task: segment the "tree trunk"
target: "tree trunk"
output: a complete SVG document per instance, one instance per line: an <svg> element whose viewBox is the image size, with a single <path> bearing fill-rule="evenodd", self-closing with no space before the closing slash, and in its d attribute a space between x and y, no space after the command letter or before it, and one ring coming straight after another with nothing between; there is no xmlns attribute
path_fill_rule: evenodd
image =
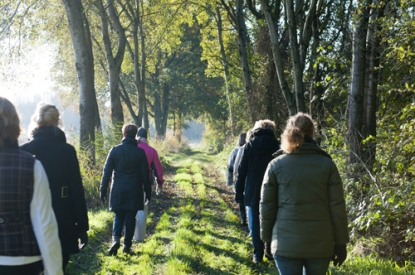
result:
<svg viewBox="0 0 415 275"><path fill-rule="evenodd" d="M62 0L65 6L70 31L75 54L76 70L77 70L79 90L80 100L79 104L80 114L80 140L81 148L88 151L90 158L93 163L95 160L95 146L94 148L95 137L96 113L98 112L94 86L94 64L91 39L87 28L89 26L83 13L83 8L81 0Z"/></svg>
<svg viewBox="0 0 415 275"><path fill-rule="evenodd" d="M251 71L249 66L248 49L248 38L247 29L246 25L243 11L244 5L244 0L236 0L236 22L238 34L238 45L240 56L241 65L243 73L245 87L245 91L247 98L248 106L249 110L248 111L251 115L252 122L254 119L252 108L253 104L251 104L252 82L252 78Z"/></svg>
<svg viewBox="0 0 415 275"><path fill-rule="evenodd" d="M323 70L320 66L320 64L316 63L318 53L317 51L320 44L320 26L317 13L312 19L310 23L311 27L311 34L313 38L313 43L311 47L311 53L309 61L310 64L316 64L315 68L312 66L310 66L310 73L313 77L309 90L310 94L310 107L309 105L310 114L312 114L313 118L317 120L317 129L319 134L317 138L317 142L320 143L321 137L322 124L324 120L324 109L322 97L325 89L324 85L317 85L317 83L321 83L323 76ZM320 12L320 8L321 2L319 2L318 14Z"/></svg>
<svg viewBox="0 0 415 275"><path fill-rule="evenodd" d="M145 128L149 130L150 128L149 123L149 119L147 110L146 95L146 61L147 57L146 52L145 37L142 19L142 14L139 13L139 26L140 32L141 54L141 88L140 101L141 107L139 106L140 109L142 109L142 112L144 127ZM141 7L142 13L144 13L143 8L143 1L141 1Z"/></svg>
<svg viewBox="0 0 415 275"><path fill-rule="evenodd" d="M363 133L363 102L365 79L365 68L366 60L365 62L366 42L366 31L368 17L367 0L359 0L358 3L361 12L358 11L358 17L353 35L352 69L351 82L350 90L348 100L349 110L348 123L349 129L348 138L350 150L348 160L348 164L361 164L361 145ZM348 171L353 174L354 174L360 170L360 169Z"/></svg>
<svg viewBox="0 0 415 275"><path fill-rule="evenodd" d="M289 116L297 114L297 108L295 104L295 99L287 83L285 76L283 63L279 46L278 36L278 32L275 27L275 23L271 14L269 10L269 7L266 0L261 0L261 9L265 17L268 27L270 35L271 40L272 50L274 61L280 87L285 99L288 108Z"/></svg>
<svg viewBox="0 0 415 275"><path fill-rule="evenodd" d="M365 91L364 100L364 127L363 138L365 139L371 136L376 138L376 122L377 100L377 87L379 78L380 48L380 38L378 33L379 29L378 18L383 15L383 11L379 6L379 0L375 0L373 3L367 34L367 50ZM364 161L367 165L368 169L372 170L376 154L376 143L374 139L370 139L365 143L364 154Z"/></svg>
<svg viewBox="0 0 415 275"><path fill-rule="evenodd" d="M109 84L111 107L111 117L113 125L117 128L124 122L124 118L123 113L120 96L120 79L121 65L124 57L126 41L125 32L121 24L112 0L107 0L108 13L112 23L112 25L117 34L118 40L118 48L115 57L113 55L113 49L111 44L109 32L108 17L103 4L102 0L98 0L95 2L98 8L101 20L101 30L104 44L106 59L107 59L109 78Z"/></svg>
<svg viewBox="0 0 415 275"><path fill-rule="evenodd" d="M166 83L165 82L163 86L162 103L162 130L159 136L161 137L165 137L167 128L167 125L169 113L170 103L169 105L170 91L171 93L170 86Z"/></svg>
<svg viewBox="0 0 415 275"><path fill-rule="evenodd" d="M294 74L294 85L295 89L294 94L296 103L297 111L300 112L306 112L305 103L303 85L303 66L300 57L299 46L297 38L297 26L296 19L294 13L294 0L286 0L285 3L287 18L287 23L289 31L290 45L290 49L292 58Z"/></svg>
<svg viewBox="0 0 415 275"><path fill-rule="evenodd" d="M221 59L224 73L223 74L225 85L225 91L228 104L229 118L230 125L232 138L235 134L234 117L233 119L232 104L230 94L228 79L229 75L229 68L227 60L227 57L225 53L225 49L223 41L222 26L222 19L221 15L220 10L217 6L216 11L218 39L219 46L221 55Z"/></svg>
<svg viewBox="0 0 415 275"><path fill-rule="evenodd" d="M165 137L167 128L167 122L169 113L170 97L170 88L169 83L165 82L161 83L160 81L161 59L161 50L158 55L159 56L155 71L153 76L155 89L157 89L154 95L154 101L153 105L154 115L155 128L156 132L156 138L161 138Z"/></svg>

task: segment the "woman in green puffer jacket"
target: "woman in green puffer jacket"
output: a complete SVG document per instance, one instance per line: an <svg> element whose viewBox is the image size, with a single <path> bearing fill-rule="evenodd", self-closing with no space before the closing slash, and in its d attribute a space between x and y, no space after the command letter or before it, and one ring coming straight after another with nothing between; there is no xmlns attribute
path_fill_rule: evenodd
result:
<svg viewBox="0 0 415 275"><path fill-rule="evenodd" d="M271 161L265 173L261 192L260 211L261 239L271 248L271 252L276 262L280 275L311 275L326 274L330 261L333 260L334 265L341 265L347 257L346 245L349 241L345 203L342 182L335 164L327 153L320 149L313 139L315 131L314 121L308 114L299 113L289 118L283 134L281 147L284 154Z"/></svg>

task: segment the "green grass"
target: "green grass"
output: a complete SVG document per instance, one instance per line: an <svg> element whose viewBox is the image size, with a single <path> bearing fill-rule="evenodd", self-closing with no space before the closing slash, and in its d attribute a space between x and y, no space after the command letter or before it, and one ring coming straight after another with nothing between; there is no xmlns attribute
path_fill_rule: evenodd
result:
<svg viewBox="0 0 415 275"><path fill-rule="evenodd" d="M175 175L166 175L167 181L177 187L176 193L169 207L163 211L159 217L150 211L147 221L148 224L154 224L154 232L141 243L134 243L132 248L135 254L128 257L120 252L115 256L108 256L107 251L111 242L111 228L114 214L102 208L90 211L89 215L91 228L89 232L90 243L81 253L73 256L67 268L68 274L76 275L81 274L127 274L167 274L264 274L279 275L274 263L266 261L261 265L255 266L252 261L252 248L251 239L247 237L248 233L239 226L239 219L236 214L237 210L232 208L222 196L225 188L223 173L213 166L212 161L217 165L222 164L211 156L199 151L194 151L190 156L185 154L169 155L170 164L176 168ZM401 268L392 262L369 257L362 258L350 256L341 268L330 267L328 274L335 275L363 274L378 275L402 275L415 274L413 264ZM162 205L162 201L156 197L152 202L158 207Z"/></svg>

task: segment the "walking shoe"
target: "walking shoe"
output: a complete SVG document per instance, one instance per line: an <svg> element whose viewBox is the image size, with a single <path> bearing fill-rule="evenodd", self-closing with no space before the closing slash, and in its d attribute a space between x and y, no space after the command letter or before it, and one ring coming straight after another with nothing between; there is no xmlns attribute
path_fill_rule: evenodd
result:
<svg viewBox="0 0 415 275"><path fill-rule="evenodd" d="M120 246L120 243L118 242L114 242L110 248L108 252L108 253L111 257L112 255L116 255L118 250Z"/></svg>
<svg viewBox="0 0 415 275"><path fill-rule="evenodd" d="M124 245L123 248L122 252L128 254L132 254L131 247L128 247Z"/></svg>
<svg viewBox="0 0 415 275"><path fill-rule="evenodd" d="M260 264L264 261L262 259L260 260L254 257L253 256L253 260L254 264Z"/></svg>

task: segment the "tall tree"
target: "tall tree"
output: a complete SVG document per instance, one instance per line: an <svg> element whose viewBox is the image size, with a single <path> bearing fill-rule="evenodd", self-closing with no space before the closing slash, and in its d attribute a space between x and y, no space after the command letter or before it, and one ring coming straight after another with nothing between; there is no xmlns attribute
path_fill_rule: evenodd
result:
<svg viewBox="0 0 415 275"><path fill-rule="evenodd" d="M124 122L124 118L120 95L120 79L121 67L124 57L126 41L125 32L121 24L119 16L115 8L113 0L108 0L107 2L108 14L103 4L102 0L96 0L95 3L98 9L101 20L101 30L108 67L108 73L111 108L111 117L113 125L119 125ZM108 16L111 21L111 25L116 33L117 36L118 46L115 56L113 54L113 47L110 39Z"/></svg>
<svg viewBox="0 0 415 275"><path fill-rule="evenodd" d="M125 1L126 10L125 11L127 25L126 30L126 38L127 36L126 44L130 59L133 68L132 72L126 72L123 78L125 78L132 73L135 93L134 95L136 99L136 108L133 107L132 93L127 91L122 83L123 92L121 95L123 100L126 104L130 114L138 126L144 126L144 128L149 129L149 123L147 109L145 89L146 77L146 61L147 57L146 48L146 34L144 31L144 1L137 0L135 1Z"/></svg>
<svg viewBox="0 0 415 275"><path fill-rule="evenodd" d="M245 20L245 6L243 0L236 0L235 7L227 3L223 0L221 2L233 24L238 33L237 40L240 58L240 62L242 70L245 87L245 91L248 104L248 111L251 116L251 120L253 121L256 119L252 116L253 112L253 105L251 97L253 83L252 78L252 72L249 60L250 43L247 26Z"/></svg>
<svg viewBox="0 0 415 275"><path fill-rule="evenodd" d="M218 46L219 44L220 53L223 69L223 76L225 84L225 92L228 104L229 117L231 132L231 136L235 135L235 129L233 113L233 108L231 100L229 84L229 80L230 75L229 71L229 67L227 59L228 59L225 52L225 48L223 36L223 22L222 18L221 11L218 6L215 9L215 19L217 26Z"/></svg>
<svg viewBox="0 0 415 275"><path fill-rule="evenodd" d="M381 53L380 43L381 39L380 34L380 26L379 22L384 13L383 11L386 6L385 4L381 4L379 0L373 0L373 4L371 6L370 14L367 31L366 54L365 88L363 105L364 105L363 139L369 139L366 141L363 156L363 161L367 164L368 169L372 170L376 154L376 145L375 138L377 133L376 126L377 101L378 99L377 93L378 89L380 74L380 51Z"/></svg>
<svg viewBox="0 0 415 275"><path fill-rule="evenodd" d="M289 114L293 115L297 113L297 107L295 103L295 98L287 82L284 70L283 60L280 47L278 24L281 12L281 1L276 1L272 8L269 4L267 0L261 0L261 10L265 18L270 34L271 44L274 61L277 74L281 91L282 91L287 105ZM250 4L249 6L251 10L257 17L257 18L261 18L258 12L256 12L254 5Z"/></svg>
<svg viewBox="0 0 415 275"><path fill-rule="evenodd" d="M359 0L356 13L355 25L353 35L353 56L351 77L350 90L348 100L348 126L349 128L348 139L350 151L348 160L349 164L361 164L362 158L361 160L362 155L361 146L363 135L363 121L364 117L363 106L363 102L365 83L366 48L366 43L367 27L369 16L369 9L371 2L370 0Z"/></svg>
<svg viewBox="0 0 415 275"><path fill-rule="evenodd" d="M95 150L94 146L95 136L95 117L98 112L94 86L94 64L91 39L89 31L89 24L83 10L83 8L81 0L62 0L65 6L69 26L76 59L76 69L78 77L79 90L80 130L80 141L82 148L87 149L93 161L95 158Z"/></svg>

